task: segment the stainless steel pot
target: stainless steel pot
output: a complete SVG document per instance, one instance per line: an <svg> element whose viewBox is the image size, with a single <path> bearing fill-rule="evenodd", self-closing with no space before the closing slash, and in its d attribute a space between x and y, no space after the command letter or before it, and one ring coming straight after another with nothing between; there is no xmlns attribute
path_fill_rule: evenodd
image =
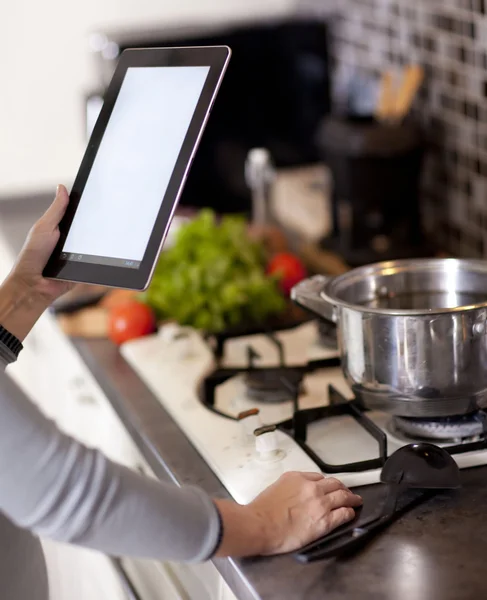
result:
<svg viewBox="0 0 487 600"><path fill-rule="evenodd" d="M481 407L487 407L487 262L478 260L436 259L420 259L385 262L355 269L336 277L315 276L300 283L292 291L292 299L299 305L323 319L336 323L343 370L347 379L366 406L409 417L434 417L465 414Z"/></svg>

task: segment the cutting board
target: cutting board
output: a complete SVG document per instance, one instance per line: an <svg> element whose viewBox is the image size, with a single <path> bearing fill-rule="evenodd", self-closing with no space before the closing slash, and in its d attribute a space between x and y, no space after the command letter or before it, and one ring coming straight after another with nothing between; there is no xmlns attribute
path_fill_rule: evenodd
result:
<svg viewBox="0 0 487 600"><path fill-rule="evenodd" d="M58 316L58 321L64 333L69 336L73 337L96 338L107 338L108 311L101 307L96 306L84 309L69 315L62 315Z"/></svg>

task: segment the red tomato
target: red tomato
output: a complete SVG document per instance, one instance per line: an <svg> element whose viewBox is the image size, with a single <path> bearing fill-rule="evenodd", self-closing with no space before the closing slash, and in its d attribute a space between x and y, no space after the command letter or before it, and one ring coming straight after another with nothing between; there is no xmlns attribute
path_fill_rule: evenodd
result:
<svg viewBox="0 0 487 600"><path fill-rule="evenodd" d="M279 253L272 258L268 266L267 272L272 275L276 275L280 277L280 284L281 288L286 295L289 295L291 288L305 278L307 274L305 268L300 260L292 254L288 253Z"/></svg>
<svg viewBox="0 0 487 600"><path fill-rule="evenodd" d="M128 301L114 307L109 313L108 332L109 337L115 344L119 345L129 340L137 338L154 332L156 324L154 314L148 306L137 301Z"/></svg>

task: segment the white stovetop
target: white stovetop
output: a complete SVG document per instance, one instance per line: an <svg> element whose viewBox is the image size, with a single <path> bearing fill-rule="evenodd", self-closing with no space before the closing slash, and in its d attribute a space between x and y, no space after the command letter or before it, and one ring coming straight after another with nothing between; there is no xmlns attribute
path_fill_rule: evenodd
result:
<svg viewBox="0 0 487 600"><path fill-rule="evenodd" d="M273 461L261 461L255 449L255 443L244 436L241 424L210 411L200 402L197 391L200 384L216 367L211 349L196 332L190 331L188 339L176 341L170 337L171 329L163 328L159 333L127 343L121 349L123 355L153 392L178 424L236 501L246 504L284 472L291 470L319 471L318 467L296 443L284 433L277 430L280 458ZM308 445L328 464L343 464L376 458L378 454L377 442L349 416L339 416L312 424L308 428ZM292 417L292 403L260 403L247 397L241 377L234 377L217 388L216 408L235 416L249 408L259 408L262 424L273 424ZM309 359L336 357L336 352L320 348L314 343L317 338L317 329L315 323L309 323L293 330L277 334L285 349L286 365L304 365ZM327 368L309 375L304 378L305 392L300 398L300 408L328 405L328 385L332 384L347 398L353 397L340 368ZM256 361L256 366L273 366L279 364L277 350L265 335L229 340L226 345L223 366L245 366L247 362L247 348L249 343L263 358ZM384 413L369 411L368 416L387 433L389 454L410 441L396 436L390 426L391 416ZM356 473L340 473L335 476L351 487L379 482L380 469ZM487 464L487 450L462 454L454 457L461 468Z"/></svg>

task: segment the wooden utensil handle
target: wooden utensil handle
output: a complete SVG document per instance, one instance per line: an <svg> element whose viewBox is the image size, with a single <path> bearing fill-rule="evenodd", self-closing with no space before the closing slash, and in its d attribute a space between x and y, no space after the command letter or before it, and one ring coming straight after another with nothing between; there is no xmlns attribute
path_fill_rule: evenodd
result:
<svg viewBox="0 0 487 600"><path fill-rule="evenodd" d="M394 108L393 77L392 71L385 71L382 75L379 90L378 102L376 107L375 116L376 120L380 122L386 122L393 116Z"/></svg>
<svg viewBox="0 0 487 600"><path fill-rule="evenodd" d="M403 119L409 111L415 96L424 78L424 71L419 65L412 65L408 67L407 66L403 81L398 92L394 108L394 121L397 123L403 120Z"/></svg>

